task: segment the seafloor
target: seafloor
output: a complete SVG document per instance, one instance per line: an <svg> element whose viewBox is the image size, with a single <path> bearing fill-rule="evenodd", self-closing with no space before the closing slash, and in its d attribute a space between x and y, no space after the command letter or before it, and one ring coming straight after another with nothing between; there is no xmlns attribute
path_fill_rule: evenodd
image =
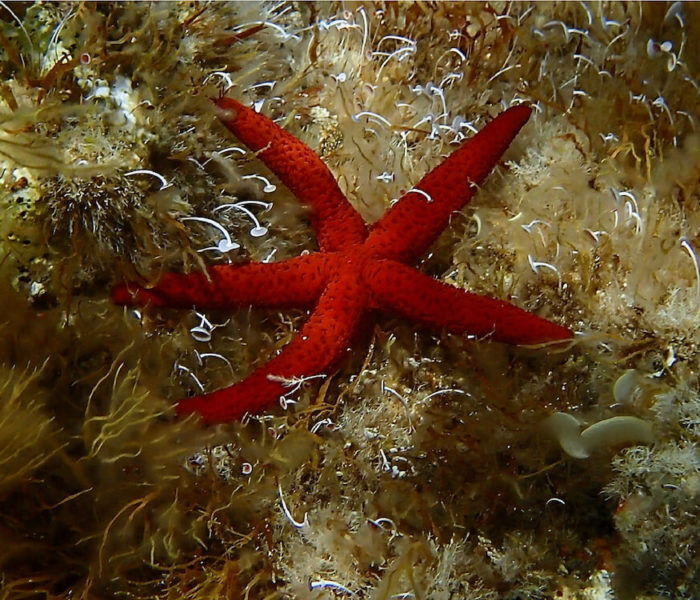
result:
<svg viewBox="0 0 700 600"><path fill-rule="evenodd" d="M21 3L0 3L0 486L0 599L209 598L525 599L700 598L700 382L700 275L696 251L700 246L700 5L692 3L296 3ZM288 403L246 422L212 428L174 417L176 399L229 385L280 351L307 316L305 312L246 310L221 313L113 306L109 289L124 278L154 284L164 271L196 271L216 263L281 259L317 249L305 211L261 163L222 127L210 98L224 92L272 118L321 154L355 208L371 223L458 144L511 103L531 102L535 113L467 209L458 214L418 268L459 288L504 299L579 332L572 347L519 348L428 331L385 314L341 370L291 389ZM225 231L241 248L227 253L201 250L217 244ZM214 211L225 202L251 210Z"/></svg>

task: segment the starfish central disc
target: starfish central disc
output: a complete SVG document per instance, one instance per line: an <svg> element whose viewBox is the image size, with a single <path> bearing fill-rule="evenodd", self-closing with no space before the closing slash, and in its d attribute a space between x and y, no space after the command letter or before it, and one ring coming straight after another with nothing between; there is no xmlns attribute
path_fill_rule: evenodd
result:
<svg viewBox="0 0 700 600"><path fill-rule="evenodd" d="M438 331L481 336L511 344L534 344L572 338L572 331L502 301L470 293L429 278L412 267L449 223L451 215L467 203L529 117L532 110L522 105L507 109L466 142L406 193L370 230L348 202L327 167L310 148L269 119L234 100L226 97L216 100L224 125L259 157L311 212L311 223L318 239L320 252L275 263L253 263L211 266L205 274L167 273L155 286L147 289L129 281L113 288L111 297L116 304L208 309L227 309L249 306L277 308L314 308L307 322L282 352L240 382L209 394L179 400L177 407L178 414L199 413L207 423L227 422L265 410L288 391L290 382L333 371L348 350L359 328L371 322L377 312L389 312Z"/></svg>

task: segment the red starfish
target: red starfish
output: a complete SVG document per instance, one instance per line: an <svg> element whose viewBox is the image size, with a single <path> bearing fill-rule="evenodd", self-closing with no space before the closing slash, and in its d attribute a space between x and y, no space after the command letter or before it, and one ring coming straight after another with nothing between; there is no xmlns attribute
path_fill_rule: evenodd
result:
<svg viewBox="0 0 700 600"><path fill-rule="evenodd" d="M213 266L208 269L209 281L204 274L166 274L154 288L146 289L132 283L117 285L110 296L116 304L215 309L248 306L314 308L308 321L281 353L239 383L205 395L180 400L177 405L178 414L198 412L207 423L227 422L265 409L288 392L289 382L331 371L345 355L360 324L372 319L375 311L388 311L437 330L490 337L497 341L515 344L531 344L571 338L573 332L500 300L475 295L434 280L411 267L449 223L450 216L465 205L529 117L531 109L522 105L505 110L406 193L370 230L340 191L330 171L309 147L265 117L228 97L214 101L224 112L224 125L261 158L300 201L311 206L311 220L321 251L275 263L251 263Z"/></svg>

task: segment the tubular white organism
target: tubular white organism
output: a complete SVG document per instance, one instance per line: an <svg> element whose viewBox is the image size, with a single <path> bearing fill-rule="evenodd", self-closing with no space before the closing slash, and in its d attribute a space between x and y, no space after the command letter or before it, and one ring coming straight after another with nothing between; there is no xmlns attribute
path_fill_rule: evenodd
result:
<svg viewBox="0 0 700 600"><path fill-rule="evenodd" d="M176 370L182 371L188 374L193 380L199 389L203 394L204 390L204 387L193 372L188 368L182 365L175 363Z"/></svg>
<svg viewBox="0 0 700 600"><path fill-rule="evenodd" d="M276 190L276 186L269 181L266 177L256 174L248 174L250 175L245 175L240 178L244 180L251 179L256 179L262 181L265 185L263 189L264 193L271 193Z"/></svg>
<svg viewBox="0 0 700 600"><path fill-rule="evenodd" d="M222 355L217 353L199 353L195 348L194 352L198 362L202 367L204 360L202 359L211 358L216 358L226 363L230 370L233 375L234 372L233 367L229 360Z"/></svg>
<svg viewBox="0 0 700 600"><path fill-rule="evenodd" d="M423 196L426 200L429 203L433 203L433 199L428 193L421 189L417 188L411 188L411 189L407 191L405 195L406 195L410 193L416 193Z"/></svg>
<svg viewBox="0 0 700 600"><path fill-rule="evenodd" d="M199 249L198 252L203 252L212 250L217 251L223 254L232 250L240 248L240 245L235 242L233 242L227 230L219 223L211 219L203 217L183 217L180 221L193 221L202 222L210 225L218 229L224 237L218 242L216 246Z"/></svg>
<svg viewBox="0 0 700 600"><path fill-rule="evenodd" d="M290 523L297 529L301 529L309 526L308 519L308 515L306 512L304 515L303 521L301 522L296 521L289 510L284 500L281 485L278 481L278 490L280 502L283 513Z"/></svg>
<svg viewBox="0 0 700 600"><path fill-rule="evenodd" d="M368 120L379 124L385 125L390 128L393 127L392 123L382 116L378 114L371 111L361 111L351 116L353 122L359 122L360 117L367 116Z"/></svg>
<svg viewBox="0 0 700 600"><path fill-rule="evenodd" d="M221 210L227 210L233 208L245 213L254 223L254 228L249 232L252 237L260 237L266 235L268 229L262 225L254 214L250 210L246 208L246 205L252 205L263 206L267 210L271 209L272 204L254 200L248 200L235 203L224 204L215 208L213 212L217 212Z"/></svg>
<svg viewBox="0 0 700 600"><path fill-rule="evenodd" d="M154 171L146 169L138 169L123 174L126 176L132 176L142 174L147 174L157 178L161 183L160 191L161 190L171 187L173 184L168 182L165 177L158 173Z"/></svg>
<svg viewBox="0 0 700 600"><path fill-rule="evenodd" d="M688 253L693 263L696 275L696 295L698 300L700 300L700 270L697 257L693 248L687 238L684 235L680 240L680 244L683 249Z"/></svg>
<svg viewBox="0 0 700 600"><path fill-rule="evenodd" d="M309 581L309 590L312 591L316 589L330 589L342 592L352 597L356 598L357 596L354 592L341 584L330 580L320 579L322 580Z"/></svg>
<svg viewBox="0 0 700 600"><path fill-rule="evenodd" d="M553 265L549 263L540 261L534 261L531 255L528 253L528 261L534 273L538 274L540 268L547 268L553 271L557 275L558 279L558 287L561 291L562 283L562 279L560 271Z"/></svg>
<svg viewBox="0 0 700 600"><path fill-rule="evenodd" d="M229 74L225 72L221 71L215 71L210 73L203 79L202 84L206 83L209 78L213 76L218 76L222 78L226 83L226 87L223 92L225 93L234 86L234 84Z"/></svg>
<svg viewBox="0 0 700 600"><path fill-rule="evenodd" d="M443 390L438 390L430 394L423 399L424 402L436 396L446 394L452 393L470 396L472 395L467 392L460 389L441 389Z"/></svg>

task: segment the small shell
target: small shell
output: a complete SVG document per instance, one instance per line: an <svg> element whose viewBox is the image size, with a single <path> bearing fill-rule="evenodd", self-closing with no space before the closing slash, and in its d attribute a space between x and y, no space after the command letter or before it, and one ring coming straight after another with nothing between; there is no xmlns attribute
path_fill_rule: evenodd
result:
<svg viewBox="0 0 700 600"><path fill-rule="evenodd" d="M635 369L627 369L621 376L617 378L613 387L613 395L616 402L622 404L629 403L632 399L639 386L640 377L638 373Z"/></svg>

